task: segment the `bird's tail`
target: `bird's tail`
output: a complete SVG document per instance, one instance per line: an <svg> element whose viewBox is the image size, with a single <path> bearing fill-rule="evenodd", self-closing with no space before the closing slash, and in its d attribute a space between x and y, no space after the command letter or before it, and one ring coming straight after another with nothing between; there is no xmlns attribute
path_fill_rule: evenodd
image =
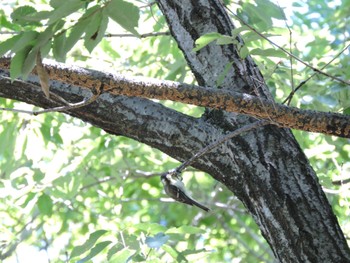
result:
<svg viewBox="0 0 350 263"><path fill-rule="evenodd" d="M201 204L195 200L192 199L194 205L198 207L207 212L211 210L210 209Z"/></svg>

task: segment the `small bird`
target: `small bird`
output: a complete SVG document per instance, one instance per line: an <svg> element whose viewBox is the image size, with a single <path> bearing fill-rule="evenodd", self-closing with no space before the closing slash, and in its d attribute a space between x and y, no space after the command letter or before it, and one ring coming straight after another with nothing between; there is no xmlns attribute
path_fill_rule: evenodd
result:
<svg viewBox="0 0 350 263"><path fill-rule="evenodd" d="M181 202L192 206L194 205L202 209L207 212L210 210L210 209L201 204L192 198L186 190L183 182L181 177L176 170L172 170L165 173L161 175L161 180L164 186L165 191L168 196L179 202Z"/></svg>

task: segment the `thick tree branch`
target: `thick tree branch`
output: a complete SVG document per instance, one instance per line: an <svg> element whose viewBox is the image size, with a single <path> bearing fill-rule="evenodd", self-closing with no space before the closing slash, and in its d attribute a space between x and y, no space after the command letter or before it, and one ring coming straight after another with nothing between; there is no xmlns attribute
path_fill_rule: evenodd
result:
<svg viewBox="0 0 350 263"><path fill-rule="evenodd" d="M176 101L210 108L245 114L261 119L269 120L279 126L336 136L350 138L350 117L335 113L318 112L309 110L304 110L275 103L269 100L243 93L240 93L225 89L218 89L168 81L161 81L148 78L134 77L128 77L120 75L103 73L76 67L68 68L65 65L56 63L45 64L45 68L48 72L51 80L55 80L89 89L98 91L111 93L115 95L123 95L127 96ZM2 58L0 61L0 68L5 69L9 69L10 58ZM33 73L37 74L34 69Z"/></svg>
<svg viewBox="0 0 350 263"><path fill-rule="evenodd" d="M104 93L94 102L81 108L66 110L63 112L80 119L106 131L111 134L118 135L122 135L144 143L158 149L171 156L181 161L187 160L195 153L211 143L222 138L225 134L212 125L199 118L195 118L181 113L166 107L150 100L134 97L117 96L109 93ZM51 100L47 99L39 87L40 83L38 78L34 76L30 76L26 82L20 81L10 81L8 72L0 69L0 97L13 99L35 105L44 108L53 108L63 104L60 100L53 98ZM91 96L91 92L85 89L75 86L63 84L52 80L50 90L55 93L58 94L66 100L73 103L82 101L83 99ZM200 160L196 160L192 166L207 172L212 173L225 172L216 169L210 160L214 160L220 157L213 151Z"/></svg>

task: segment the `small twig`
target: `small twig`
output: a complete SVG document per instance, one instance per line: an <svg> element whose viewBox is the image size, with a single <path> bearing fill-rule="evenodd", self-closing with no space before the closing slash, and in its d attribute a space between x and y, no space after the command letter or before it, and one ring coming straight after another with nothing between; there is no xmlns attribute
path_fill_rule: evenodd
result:
<svg viewBox="0 0 350 263"><path fill-rule="evenodd" d="M19 31L0 31L0 35L16 35L22 33Z"/></svg>
<svg viewBox="0 0 350 263"><path fill-rule="evenodd" d="M51 112L60 112L74 109L83 107L88 105L97 100L97 99L100 95L99 92L98 94L94 94L89 98L77 103L68 103L67 105L63 106L36 111L23 110L19 109L7 108L0 107L0 110L7 111L15 112L20 113L24 113L36 116L40 114Z"/></svg>
<svg viewBox="0 0 350 263"><path fill-rule="evenodd" d="M103 183L107 182L118 179L115 177L109 176L111 177L104 178L100 180L98 180L92 183L85 185L80 188L80 191L87 189L94 186L99 185Z"/></svg>
<svg viewBox="0 0 350 263"><path fill-rule="evenodd" d="M46 109L38 111L33 111L33 115L35 115L35 116L43 113L52 112L58 112L70 110L83 107L88 105L92 103L97 100L100 95L99 92L98 94L94 94L89 98L77 103L70 103L69 105Z"/></svg>
<svg viewBox="0 0 350 263"><path fill-rule="evenodd" d="M184 162L178 167L175 170L177 175L178 174L179 174L185 169L192 164L195 160L199 158L219 145L232 138L239 135L244 132L247 132L251 130L272 123L269 121L264 120L262 121L258 121L244 126L227 135L215 142L211 144L210 144L199 151L193 156L188 160Z"/></svg>
<svg viewBox="0 0 350 263"><path fill-rule="evenodd" d="M338 180L332 181L333 186L334 185L344 185L350 183L350 178L346 179Z"/></svg>
<svg viewBox="0 0 350 263"><path fill-rule="evenodd" d="M287 22L287 20L283 11L281 7L279 5L279 7L284 18L285 24L289 32L289 50L291 54L293 54L292 45L292 32ZM295 92L294 74L293 65L293 57L291 56L289 57L290 61L290 68L291 80L291 84L292 92ZM287 102L287 105L290 105L291 99Z"/></svg>
<svg viewBox="0 0 350 263"><path fill-rule="evenodd" d="M123 246L124 246L125 249L126 246L126 242L125 244L124 236L122 231L119 231L119 232Z"/></svg>
<svg viewBox="0 0 350 263"><path fill-rule="evenodd" d="M149 251L146 256L145 261L147 261L148 257L152 250L152 248L150 248Z"/></svg>
<svg viewBox="0 0 350 263"><path fill-rule="evenodd" d="M66 105L53 108L46 109L38 111L32 111L9 108L6 108L0 107L0 110L20 113L24 113L36 116L43 113L50 112L59 112L69 110L86 106L97 100L101 93L99 90L88 99L85 98L83 101L76 103L70 103L60 96L52 92L49 92L50 98L54 98ZM14 81L26 84L36 88L41 88L41 87L28 82L23 81L18 79ZM7 77L1 76L1 78L10 80L11 79Z"/></svg>
<svg viewBox="0 0 350 263"><path fill-rule="evenodd" d="M154 1L151 2L143 6L138 7L141 9L144 8L151 7L157 3Z"/></svg>
<svg viewBox="0 0 350 263"><path fill-rule="evenodd" d="M133 34L126 34L128 33L122 34L109 34L111 33L105 34L105 37L133 37L144 38L148 37L165 36L169 36L170 34L170 32L150 32L152 33L147 33L137 36Z"/></svg>

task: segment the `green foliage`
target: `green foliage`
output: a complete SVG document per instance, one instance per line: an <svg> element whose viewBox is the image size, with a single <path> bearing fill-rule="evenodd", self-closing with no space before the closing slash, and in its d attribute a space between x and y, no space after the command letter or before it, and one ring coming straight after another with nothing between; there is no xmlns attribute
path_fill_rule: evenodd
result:
<svg viewBox="0 0 350 263"><path fill-rule="evenodd" d="M208 33L202 36L196 40L196 47L192 50L194 51L198 51L206 46L212 42L221 38L221 37L225 37L222 34L215 32L211 33ZM227 42L224 43L227 44Z"/></svg>
<svg viewBox="0 0 350 263"><path fill-rule="evenodd" d="M0 215L3 220L0 226L1 256L19 243L27 248L47 249L51 262L77 261L116 262L138 261L161 262L223 262L227 261L256 262L272 262L273 255L254 222L240 202L229 192L201 172L191 171L185 173L184 179L198 200L204 200L215 212L205 214L195 208L171 202L164 196L158 174L174 167L179 163L156 150L124 137L111 136L85 123L62 114L51 113L34 117L2 111L0 129ZM17 33L7 38L2 36L0 55L12 54L11 77L26 76L34 65L36 53L40 50L43 56L71 63L84 61L84 66L130 74L194 83L193 78L177 45L168 35L143 39L112 38L104 35L129 32L137 36L142 33L167 31L166 22L155 5L140 9L146 4L139 1L67 1L53 0L49 1L26 1L22 7L16 6L14 10L0 9L1 29ZM289 32L283 21L284 14L276 4L266 0L262 1L241 1L239 6L225 0L229 9L237 8L237 14L260 32L313 66L322 67L345 47L349 21L347 0L332 7L317 0L293 4L302 8L296 9L288 23L292 31L292 47L289 46ZM293 61L293 72L288 57L250 29L236 20L237 27L229 37L214 32L198 38L194 51L198 52L208 44L229 45L238 43L237 38L239 33L246 43L238 47L242 58L250 54L257 63L277 101L282 101L296 86L315 72ZM319 176L346 235L350 235L349 216L349 191L346 185L335 185L333 181L348 178L350 168L348 140L295 131L295 135ZM304 108L350 114L349 87L318 74L300 88L290 104ZM325 70L329 74L350 80L348 53L343 53ZM179 111L199 117L204 109L167 101L162 103ZM26 105L0 98L0 106L12 108L30 108ZM216 82L219 87L226 75L223 71ZM230 70L232 63L227 63L226 70ZM19 246L16 252L20 258L21 250ZM276 20L283 23L275 25Z"/></svg>
<svg viewBox="0 0 350 263"><path fill-rule="evenodd" d="M126 30L139 37L139 35L136 30L139 19L139 9L131 3L120 0L110 0L105 4L99 1L93 6L88 9L87 8L90 3L79 0L72 0L68 1L50 1L52 10L38 11L32 6L21 6L17 8L12 12L11 17L13 23L17 24L17 30L22 32L17 35L0 44L0 54L3 55L7 53L15 57L11 64L11 78L14 79L20 77L26 78L35 66L36 58L39 51L43 57L48 57L50 50L54 58L59 61L65 61L67 54L78 41L82 37L84 37L84 47L91 53L103 38L110 19L116 22ZM75 23L68 20L67 17L79 15L80 17ZM2 18L9 29L13 28L8 25L6 16L3 13Z"/></svg>
<svg viewBox="0 0 350 263"><path fill-rule="evenodd" d="M136 35L139 35L135 28L138 27L139 15L139 11L137 7L132 4L131 3L119 0L112 0L107 4L106 9L108 14L111 19L112 19L128 31Z"/></svg>
<svg viewBox="0 0 350 263"><path fill-rule="evenodd" d="M76 246L73 250L70 256L70 258L73 258L79 256L88 251L93 247L99 238L107 232L108 231L103 230L99 230L90 234L89 238L88 239L84 244L80 246Z"/></svg>

